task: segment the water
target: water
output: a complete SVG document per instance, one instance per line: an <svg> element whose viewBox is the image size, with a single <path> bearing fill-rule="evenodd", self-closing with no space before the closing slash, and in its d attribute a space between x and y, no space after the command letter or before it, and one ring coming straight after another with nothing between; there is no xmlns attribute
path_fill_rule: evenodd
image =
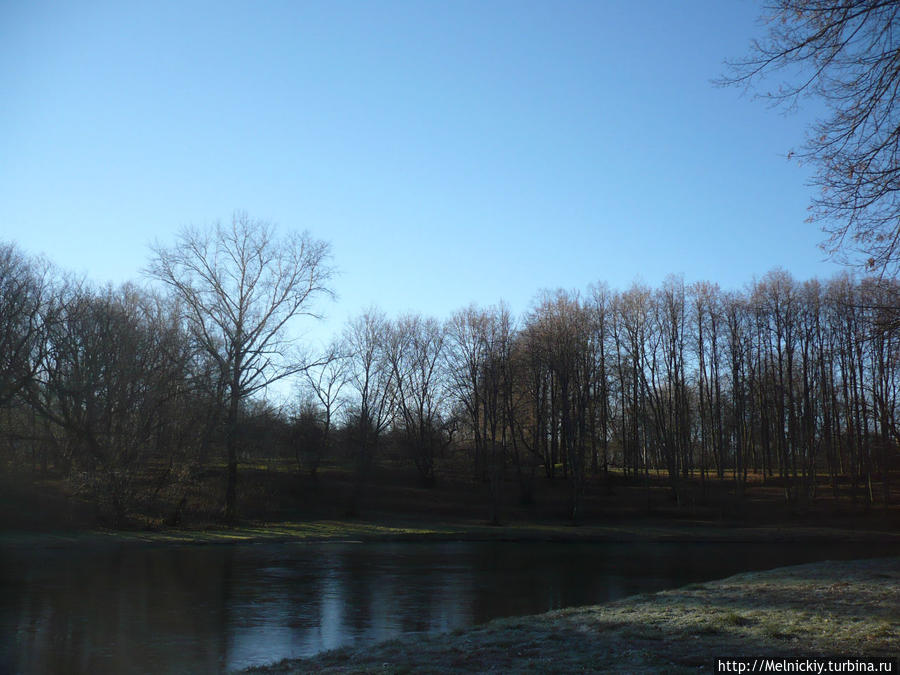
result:
<svg viewBox="0 0 900 675"><path fill-rule="evenodd" d="M0 672L155 673L216 672L308 655L347 644L363 645L405 634L442 632L476 624L498 617L536 613L563 607L596 603L747 571L823 559L870 557L899 551L875 546L834 547L775 544L370 543L152 547L136 546L0 551Z"/></svg>

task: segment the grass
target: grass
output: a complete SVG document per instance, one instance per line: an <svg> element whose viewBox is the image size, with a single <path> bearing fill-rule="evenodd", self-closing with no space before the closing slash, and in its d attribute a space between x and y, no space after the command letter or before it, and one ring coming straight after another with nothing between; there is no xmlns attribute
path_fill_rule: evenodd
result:
<svg viewBox="0 0 900 675"><path fill-rule="evenodd" d="M268 458L240 463L238 485L238 508L241 518L257 522L306 519L339 519L347 513L352 498L358 497L358 512L368 516L373 513L429 515L434 518L472 519L489 517L488 483L474 480L468 462L457 453L438 462L436 484L426 488L410 463L382 456L370 472L363 496L355 495L355 475L347 461L337 457L321 466L318 481L298 472L294 463ZM780 480L750 474L744 498L737 499L732 478L701 480L696 476L682 480L677 504L667 476L652 473L647 484L642 476L626 478L620 468L612 468L607 481L602 474L588 477L582 502L584 519L617 519L651 516L676 520L687 518L761 524L820 521L875 524L880 529L895 530L900 523L900 472L894 477L891 504L887 509L879 503L868 509L858 492L854 497L850 484L840 483L840 498L835 500L826 477L821 475L815 500L785 504ZM221 524L226 475L224 464L214 461L160 491L159 478L165 467L151 466L136 480L135 499L128 512L128 527L158 526L171 521L176 510L183 525ZM0 466L0 506L11 506L0 514L0 525L19 527L64 521L75 525L106 517L86 493L73 494L74 489L52 466L46 475L24 467ZM548 479L537 472L530 482L527 501L511 469L501 491L501 517L506 521L566 520L570 509L571 489L564 479Z"/></svg>
<svg viewBox="0 0 900 675"><path fill-rule="evenodd" d="M392 516L383 519L357 520L328 519L303 521L249 522L231 529L221 527L169 528L138 530L92 529L71 529L56 531L0 530L0 546L25 546L120 543L167 545L303 542L434 541L522 541L621 542L770 542L838 543L843 546L854 542L883 544L891 550L900 550L900 533L860 530L850 531L820 526L798 525L789 526L729 527L703 521L681 521L677 522L634 520L619 524L595 524L573 527L565 522L536 523L522 522L493 527L477 519L462 520L456 519L434 520L429 518L415 519Z"/></svg>
<svg viewBox="0 0 900 675"><path fill-rule="evenodd" d="M285 542L296 541L352 541L424 539L430 536L459 536L462 530L452 528L400 527L376 523L353 521L312 521L308 522L283 522L272 524L250 524L232 529L176 529L153 531L91 530L56 533L6 532L0 533L0 543L8 545L29 545L97 542L164 544L203 544Z"/></svg>
<svg viewBox="0 0 900 675"><path fill-rule="evenodd" d="M488 525L484 519L453 514L380 512L363 519L321 518L269 520L245 520L239 527L227 528L215 523L199 523L175 528L153 525L129 529L117 529L63 526L55 529L8 528L0 527L0 545L13 546L52 545L100 543L131 543L165 545L299 542L376 541L546 541L601 542L796 542L847 545L855 542L883 544L889 550L900 550L900 531L887 531L877 528L868 529L861 523L851 530L843 522L836 525L799 522L769 523L736 527L732 524L700 519L653 517L619 519L611 518L597 519L574 528L566 519L508 521L500 526Z"/></svg>
<svg viewBox="0 0 900 675"><path fill-rule="evenodd" d="M714 670L715 656L793 656L797 657L856 656L896 658L900 637L900 557L861 561L816 563L734 576L724 580L638 596L600 606L567 609L530 617L497 620L465 631L386 642L368 649L343 648L306 660L289 660L247 672L279 673L336 672L344 673L557 672L625 672Z"/></svg>
<svg viewBox="0 0 900 675"><path fill-rule="evenodd" d="M752 475L745 502L732 513L722 506L731 503L733 486L729 481L708 483L703 491L696 478L685 483L686 498L681 506L675 504L665 478L652 477L649 489L641 482L626 481L620 470L611 470L609 486L600 475L589 479L585 489L583 519L577 528L568 519L571 489L565 481L535 477L532 503L522 503L516 481L510 475L503 488L502 527L488 526L487 485L473 480L465 465L446 460L436 486L424 487L407 463L385 458L374 467L359 508L360 519L346 517L355 482L346 465L337 461L322 466L318 481L297 472L291 462L257 461L241 465L238 485L240 526L232 529L224 527L221 503L225 485L223 466L213 462L191 479L182 492L159 492L158 499L139 503L128 522L114 530L97 527L104 522L95 504L73 492L62 478L0 472L0 543L111 541L168 544L298 541L447 540L600 541L716 541L893 542L900 545L900 476L894 483L895 498L889 509L865 509L843 493L840 502L830 501L828 489L820 489L821 499L801 509L785 505L779 485ZM185 507L180 521L169 518L182 499Z"/></svg>

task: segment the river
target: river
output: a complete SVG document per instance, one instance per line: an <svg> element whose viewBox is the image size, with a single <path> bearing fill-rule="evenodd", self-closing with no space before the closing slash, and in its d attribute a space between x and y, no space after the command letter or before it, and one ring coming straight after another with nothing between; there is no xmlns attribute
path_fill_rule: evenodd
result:
<svg viewBox="0 0 900 675"><path fill-rule="evenodd" d="M856 545L844 547L793 544L609 543L355 543L162 546L131 545L0 550L0 672L96 673L101 672L194 673L227 671L315 653L348 644L363 645L403 635L447 631L505 616L537 613L569 606L591 604L754 570L825 559L868 557L898 552L885 547Z"/></svg>

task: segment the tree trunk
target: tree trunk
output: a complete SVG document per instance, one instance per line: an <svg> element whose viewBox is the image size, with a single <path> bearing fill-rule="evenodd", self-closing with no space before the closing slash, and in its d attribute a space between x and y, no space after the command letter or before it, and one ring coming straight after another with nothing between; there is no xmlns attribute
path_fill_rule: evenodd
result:
<svg viewBox="0 0 900 675"><path fill-rule="evenodd" d="M227 526L234 527L237 523L237 506L236 501L238 430L239 396L233 384L232 386L226 423L227 477L225 508L225 518Z"/></svg>

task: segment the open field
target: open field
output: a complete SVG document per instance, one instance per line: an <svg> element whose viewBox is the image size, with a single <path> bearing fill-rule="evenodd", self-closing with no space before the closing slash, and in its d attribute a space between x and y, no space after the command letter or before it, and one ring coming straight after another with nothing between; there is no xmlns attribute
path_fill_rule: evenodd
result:
<svg viewBox="0 0 900 675"><path fill-rule="evenodd" d="M333 672L347 673L554 672L675 672L714 671L714 657L897 657L900 643L900 557L846 562L823 562L738 575L726 579L658 593L640 595L604 605L566 609L535 616L496 620L472 629L434 636L417 636L384 643L368 649L343 648L311 659L288 661L248 672L279 673Z"/></svg>

